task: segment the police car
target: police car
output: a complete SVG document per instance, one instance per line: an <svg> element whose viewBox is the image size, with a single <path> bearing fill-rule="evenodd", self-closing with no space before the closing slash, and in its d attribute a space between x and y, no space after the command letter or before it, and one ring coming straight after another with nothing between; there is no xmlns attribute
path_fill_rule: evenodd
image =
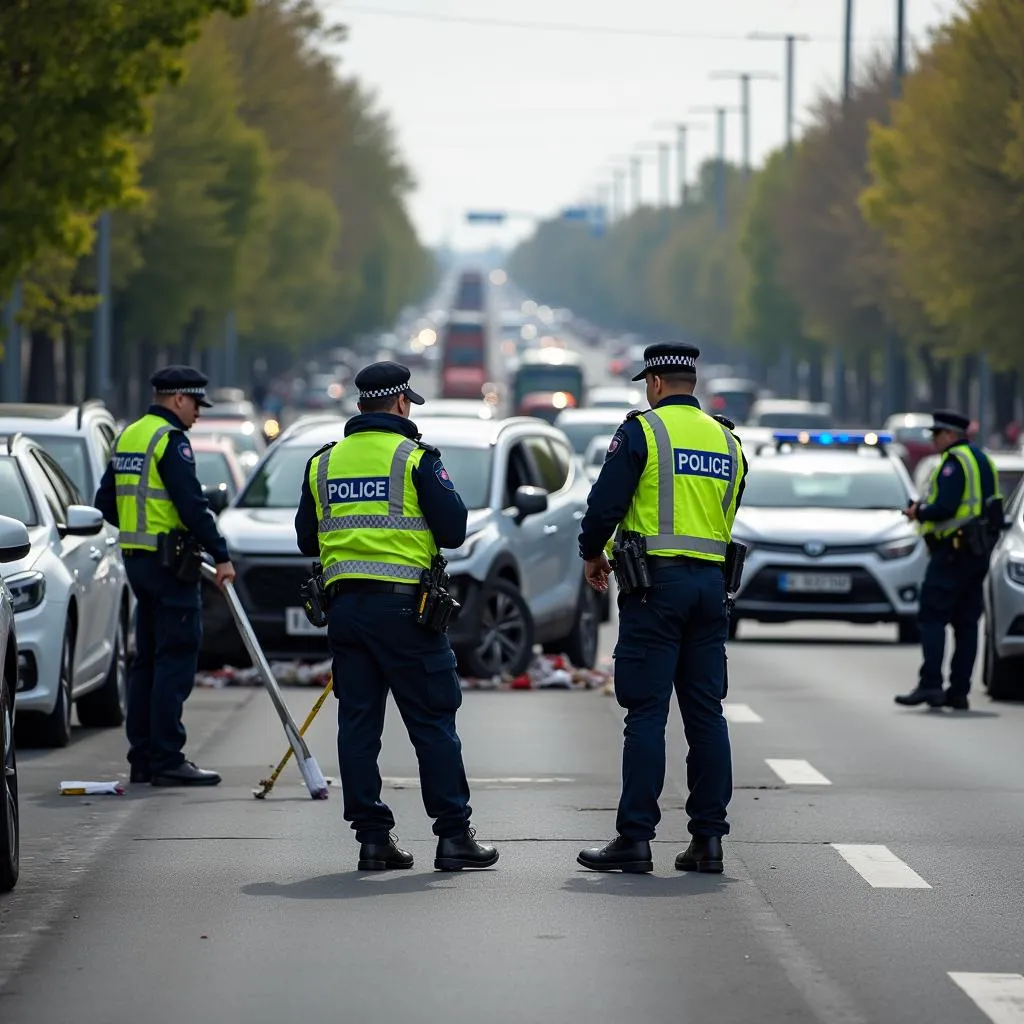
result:
<svg viewBox="0 0 1024 1024"><path fill-rule="evenodd" d="M920 590L928 558L923 540L900 512L916 497L911 479L901 461L887 449L892 436L873 432L776 431L771 441L747 449L750 470L732 536L749 548L730 633L734 636L740 619L777 623L804 620L834 620L858 623L891 622L897 624L899 643L918 641L916 617Z"/></svg>

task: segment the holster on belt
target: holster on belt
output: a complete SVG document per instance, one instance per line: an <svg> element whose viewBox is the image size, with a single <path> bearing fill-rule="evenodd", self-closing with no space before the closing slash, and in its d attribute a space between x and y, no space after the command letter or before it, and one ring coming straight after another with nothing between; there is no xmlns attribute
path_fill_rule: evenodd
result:
<svg viewBox="0 0 1024 1024"><path fill-rule="evenodd" d="M739 590L742 583L742 575L746 556L748 552L748 547L740 542L730 541L727 546L724 567L726 590L728 594L735 595Z"/></svg>
<svg viewBox="0 0 1024 1024"><path fill-rule="evenodd" d="M167 533L159 535L157 541L157 552L160 565L174 574L179 581L186 583L195 583L199 581L203 557L202 548L198 540L185 530L172 530Z"/></svg>
<svg viewBox="0 0 1024 1024"><path fill-rule="evenodd" d="M322 573L322 566L321 562L314 562L312 568L312 575L300 585L299 592L304 612L311 625L318 628L326 627L328 620L327 610L328 604L328 598L325 590Z"/></svg>
<svg viewBox="0 0 1024 1024"><path fill-rule="evenodd" d="M652 584L650 569L647 559L646 542L641 534L623 530L616 538L613 548L611 563L620 594L628 594L649 588Z"/></svg>
<svg viewBox="0 0 1024 1024"><path fill-rule="evenodd" d="M447 561L439 555L434 555L430 568L422 571L420 579L420 587L416 601L417 623L434 633L446 634L452 615L462 607L451 595L447 588L450 582L450 576L445 572Z"/></svg>

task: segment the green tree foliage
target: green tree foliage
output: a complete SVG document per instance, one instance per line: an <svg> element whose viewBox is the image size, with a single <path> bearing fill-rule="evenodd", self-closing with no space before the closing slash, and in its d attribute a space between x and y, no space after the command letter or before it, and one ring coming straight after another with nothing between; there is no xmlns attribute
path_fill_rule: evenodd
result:
<svg viewBox="0 0 1024 1024"><path fill-rule="evenodd" d="M867 218L880 229L894 252L898 281L903 293L924 307L935 338L946 349L989 353L998 367L1024 367L1021 324L1024 313L1024 113L1021 97L1024 92L1024 6L1014 0L978 0L942 29L916 71L905 83L904 98L895 105L891 127L875 126L870 148L872 183L861 200Z"/></svg>
<svg viewBox="0 0 1024 1024"><path fill-rule="evenodd" d="M0 6L0 181L0 295L6 294L16 276L45 249L76 256L86 252L91 240L90 215L126 199L135 182L135 161L130 136L146 127L145 99L177 72L176 56L213 9L242 14L247 0L35 0L8 0Z"/></svg>
<svg viewBox="0 0 1024 1024"><path fill-rule="evenodd" d="M269 157L262 134L246 126L238 116L239 88L228 50L219 39L207 34L187 50L183 80L159 95L154 106L154 126L140 180L149 201L137 234L139 267L127 280L119 302L127 336L163 346L185 340L186 346L215 335L224 316L240 297L246 277L245 256L250 253L253 237L264 229Z"/></svg>

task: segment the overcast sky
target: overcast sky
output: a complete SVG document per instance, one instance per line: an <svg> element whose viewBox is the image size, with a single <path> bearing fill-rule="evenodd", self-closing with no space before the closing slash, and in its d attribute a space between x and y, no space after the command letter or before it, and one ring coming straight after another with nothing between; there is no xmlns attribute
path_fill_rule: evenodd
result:
<svg viewBox="0 0 1024 1024"><path fill-rule="evenodd" d="M707 125L691 132L691 167L714 154L713 116L691 112L696 105L739 105L740 82L710 80L716 71L774 72L779 78L752 83L752 148L756 164L784 140L784 43L747 40L753 32L800 33L812 38L799 44L797 56L797 119L820 91L839 89L845 0L531 0L319 0L324 9L350 26L349 40L338 51L344 68L375 88L396 129L401 148L419 183L410 208L422 238L431 245L447 239L462 248L510 241L531 231L532 218L546 216L573 202L593 200L599 185L611 183L613 167L638 151L644 154L643 193L652 202L658 190L656 141L674 139L673 131L655 124L690 119ZM880 47L892 48L898 0L854 0L855 66ZM959 0L906 0L911 45L918 44L959 6ZM469 209L503 209L518 215L505 229L466 226L464 214ZM738 162L741 150L740 117L729 116L726 155Z"/></svg>

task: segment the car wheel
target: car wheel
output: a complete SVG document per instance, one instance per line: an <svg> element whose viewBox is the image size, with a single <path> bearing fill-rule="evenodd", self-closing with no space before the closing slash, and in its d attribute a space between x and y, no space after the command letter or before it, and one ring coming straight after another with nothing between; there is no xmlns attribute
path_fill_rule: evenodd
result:
<svg viewBox="0 0 1024 1024"><path fill-rule="evenodd" d="M516 676L525 671L531 661L534 632L532 615L518 588L509 581L500 578L493 581L485 590L481 599L480 632L476 646L462 651L462 658L466 672L472 677L489 678L498 675Z"/></svg>
<svg viewBox="0 0 1024 1024"><path fill-rule="evenodd" d="M71 623L67 623L65 630L62 646L58 683L57 699L53 711L42 719L40 740L44 746L58 748L67 746L71 737L73 650L73 639Z"/></svg>
<svg viewBox="0 0 1024 1024"><path fill-rule="evenodd" d="M984 636L983 665L983 676L984 684L991 699L996 700L1018 699L1024 696L1024 684L1021 673L1021 659L1002 659L998 657L991 627L986 620Z"/></svg>
<svg viewBox="0 0 1024 1024"><path fill-rule="evenodd" d="M576 621L572 631L565 640L562 646L571 663L576 667L593 668L596 662L599 642L599 630L601 619L601 597L585 581L582 585L577 611Z"/></svg>
<svg viewBox="0 0 1024 1024"><path fill-rule="evenodd" d="M127 688L127 627L125 617L121 616L114 640L114 650L106 679L100 688L80 698L76 703L80 724L85 727L118 727L124 723L126 714Z"/></svg>
<svg viewBox="0 0 1024 1024"><path fill-rule="evenodd" d="M7 892L14 888L19 874L19 822L18 781L14 729L13 683L5 677L0 679L0 738L2 757L2 770L0 774L0 892Z"/></svg>
<svg viewBox="0 0 1024 1024"><path fill-rule="evenodd" d="M920 632L918 623L916 618L904 618L899 620L898 625L898 634L897 643L905 645L917 645L920 641Z"/></svg>

